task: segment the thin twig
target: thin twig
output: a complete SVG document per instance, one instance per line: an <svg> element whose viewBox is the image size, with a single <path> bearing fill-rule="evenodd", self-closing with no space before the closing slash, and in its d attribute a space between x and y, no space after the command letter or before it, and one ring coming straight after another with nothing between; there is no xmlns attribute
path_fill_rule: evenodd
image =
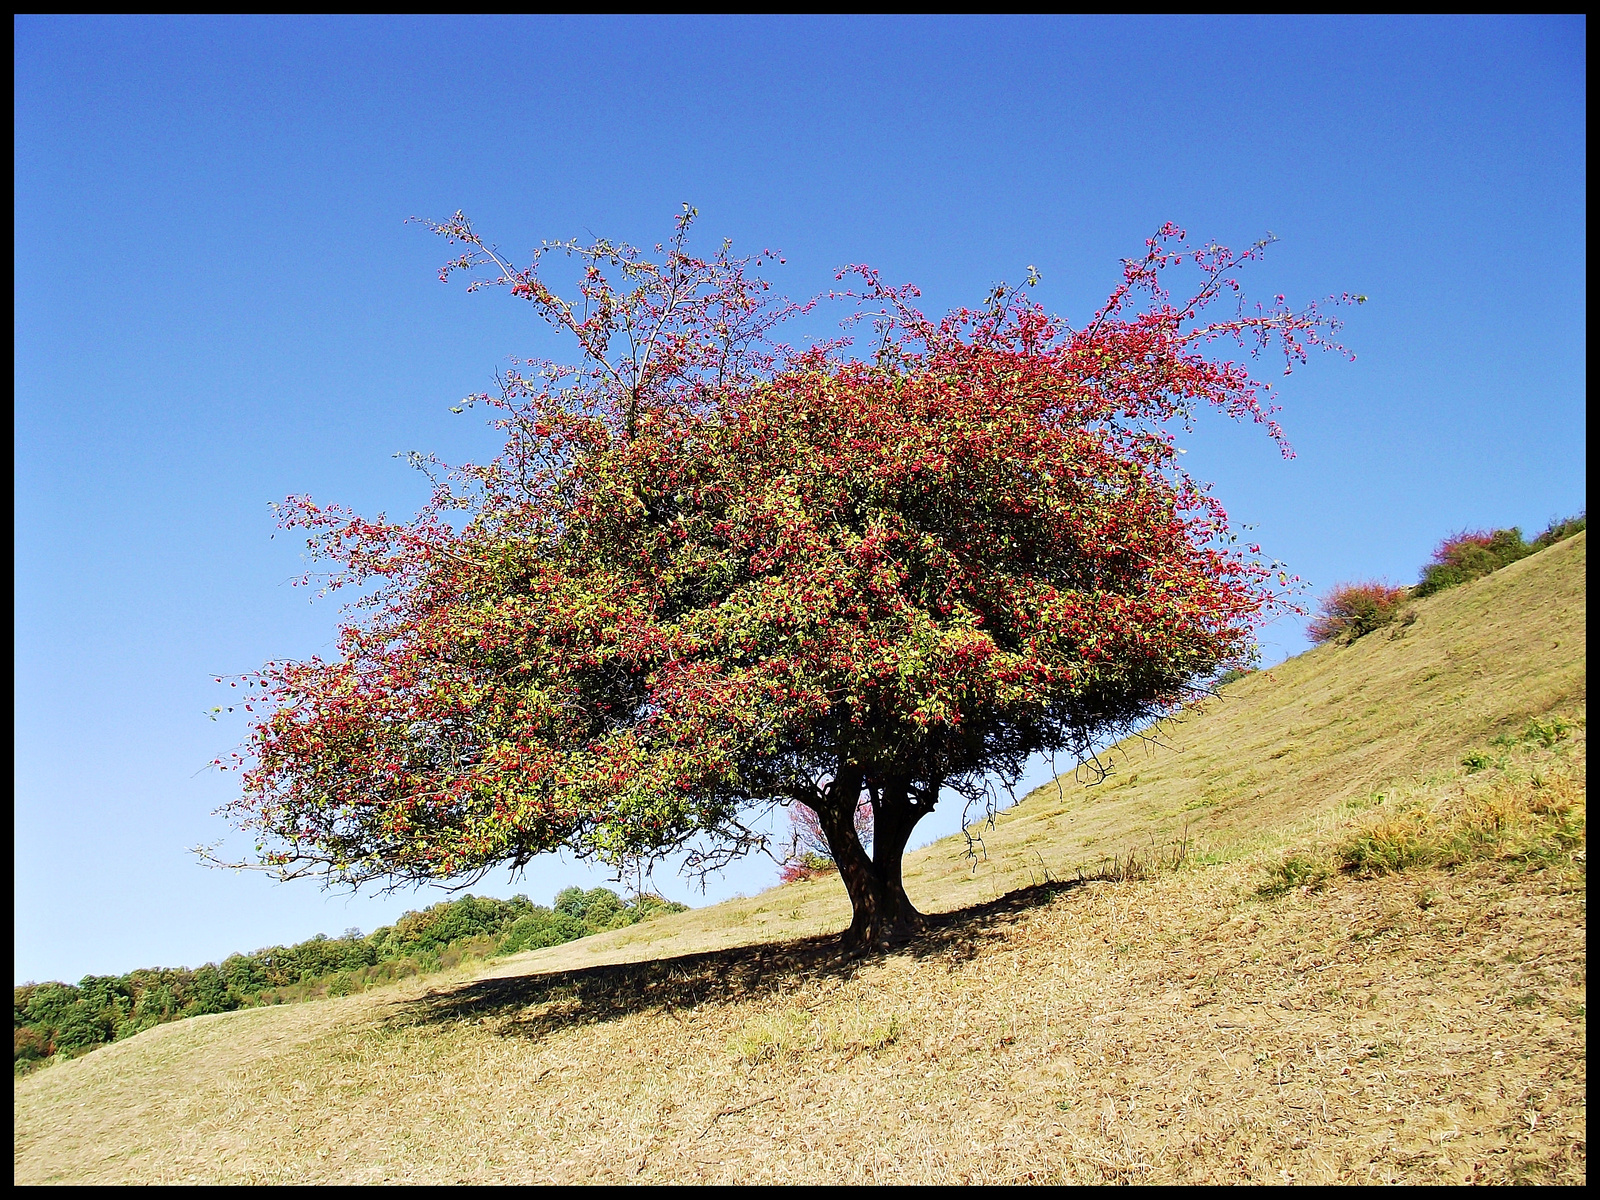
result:
<svg viewBox="0 0 1600 1200"><path fill-rule="evenodd" d="M775 1095L762 1098L737 1106L724 1107L716 1113L697 1139L703 1139L706 1135L722 1117L739 1113L776 1099Z"/></svg>

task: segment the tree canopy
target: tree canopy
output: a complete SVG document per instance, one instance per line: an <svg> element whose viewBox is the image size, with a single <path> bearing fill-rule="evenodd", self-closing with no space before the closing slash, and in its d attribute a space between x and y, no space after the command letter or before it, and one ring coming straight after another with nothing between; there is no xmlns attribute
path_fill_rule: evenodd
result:
<svg viewBox="0 0 1600 1200"><path fill-rule="evenodd" d="M486 396L506 443L492 463L452 468L418 457L436 483L432 502L413 520L395 523L292 497L281 514L334 569L330 584L361 588L331 659L271 663L246 683L263 711L231 765L245 770L232 817L260 835L261 866L346 884L470 878L560 848L615 864L679 852L693 868L712 869L763 843L750 817L776 804L815 810L854 905L851 943L879 942L919 926L899 874L911 830L945 796L984 799L1038 751L1082 752L1101 736L1158 718L1199 681L1252 654L1254 623L1283 602L1289 580L1231 533L1222 507L1179 467L1173 431L1208 406L1258 423L1290 454L1248 367L1211 353L1219 344L1282 349L1288 369L1337 326L1314 307L1258 306L1217 322L1201 316L1212 300L1238 295L1237 269L1262 252L1190 247L1170 224L1151 239L1102 308L1076 329L1033 304L1027 287L998 286L981 306L931 320L915 309L916 289L890 286L865 266L841 272L841 299L873 335L863 347L845 337L797 351L774 340L779 323L812 308L776 299L757 271L776 256L690 255L688 208L654 259L620 243L550 243L515 268L459 215L432 228L461 249L440 275L506 288L579 343L581 364L523 363ZM545 282L551 255L577 260L577 296L566 300ZM1174 302L1162 278L1179 267L1198 273L1190 300ZM861 798L872 804L871 853L856 832Z"/></svg>

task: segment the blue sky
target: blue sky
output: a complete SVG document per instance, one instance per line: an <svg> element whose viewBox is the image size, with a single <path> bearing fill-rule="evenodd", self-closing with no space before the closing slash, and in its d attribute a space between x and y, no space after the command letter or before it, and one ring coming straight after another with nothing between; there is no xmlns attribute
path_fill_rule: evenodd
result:
<svg viewBox="0 0 1600 1200"><path fill-rule="evenodd" d="M1371 296L1343 332L1358 361L1321 357L1283 382L1281 419L1299 457L1284 463L1260 431L1209 419L1190 438L1188 464L1265 547L1318 588L1357 576L1409 582L1442 534L1464 527L1543 524L1584 507L1585 23L1582 18L1372 20L1154 19L26 19L15 20L16 979L48 979L188 963L356 925L369 930L438 893L352 898L201 868L184 848L226 833L210 811L230 797L234 779L201 768L241 739L244 727L203 717L222 698L213 675L327 650L338 609L286 584L301 569L296 538L275 538L269 503L293 492L398 516L415 509L424 489L394 453L418 448L454 460L493 453L481 416L448 412L513 356L563 353L527 306L436 282L444 246L406 218L464 211L507 251L590 232L646 244L664 238L680 201L698 205L700 244L785 250L779 286L798 297L827 288L836 265L864 261L921 286L928 311L978 301L994 282L1040 268L1039 300L1071 320L1083 318L1162 221L1237 246L1271 231L1281 239L1247 284L1302 301L1346 289ZM478 891L547 901L560 886L604 877L553 859L514 885L497 876ZM732 872L704 898L668 874L661 890L694 903L768 885L775 868L759 862ZM1305 648L1299 622L1262 631L1269 661Z"/></svg>

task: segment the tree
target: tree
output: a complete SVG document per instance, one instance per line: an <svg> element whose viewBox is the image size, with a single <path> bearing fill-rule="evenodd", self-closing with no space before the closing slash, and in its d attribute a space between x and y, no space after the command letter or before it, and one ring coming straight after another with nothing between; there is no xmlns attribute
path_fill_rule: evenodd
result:
<svg viewBox="0 0 1600 1200"><path fill-rule="evenodd" d="M522 363L486 396L506 445L494 462L452 469L415 455L436 489L414 520L394 523L291 497L282 523L307 530L311 553L336 565L328 586L363 588L331 659L271 663L244 683L262 712L230 766L245 770L241 797L224 811L258 834L262 868L349 885L478 877L561 847L617 866L674 853L702 872L766 844L749 815L798 803L815 812L854 907L848 945L880 944L922 926L901 882L901 860L912 830L946 794L987 805L1037 751L1083 752L1099 737L1156 719L1217 668L1249 656L1253 621L1285 602L1256 546L1239 546L1218 503L1180 468L1172 430L1207 405L1259 423L1290 453L1247 368L1206 354L1219 340L1284 350L1286 370L1337 325L1317 311L1276 303L1208 324L1199 315L1263 249L1189 248L1180 229L1164 226L1098 312L1074 329L1003 284L978 308L930 321L912 305L918 293L856 266L842 298L875 332L864 355L846 337L797 352L771 339L780 321L811 309L774 298L756 270L773 257L691 256L688 206L656 260L616 242L544 244L527 267L514 267L460 215L433 228L462 251L440 274L505 288L579 343L582 364ZM578 295L563 299L541 273L552 253L578 260ZM1199 272L1191 299L1173 303L1162 277L1180 267ZM873 812L870 855L853 820L863 796Z"/></svg>

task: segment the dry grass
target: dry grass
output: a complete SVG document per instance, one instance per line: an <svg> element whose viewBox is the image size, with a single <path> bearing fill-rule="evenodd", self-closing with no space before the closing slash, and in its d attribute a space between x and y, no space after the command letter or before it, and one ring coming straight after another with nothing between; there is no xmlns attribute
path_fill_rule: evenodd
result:
<svg viewBox="0 0 1600 1200"><path fill-rule="evenodd" d="M1405 635L1322 649L1234 685L1154 751L1138 750L1099 788L1035 793L986 835L990 857L971 872L953 841L921 851L911 865L912 895L938 916L928 936L894 953L841 961L828 937L847 917L837 883L815 881L505 961L488 971L335 1000L176 1022L16 1083L16 1182L900 1182L1581 1181L1585 1180L1584 537L1426 603ZM1025 885L1180 840L1185 823L1200 852L1184 867L1125 879ZM1383 841L1414 848L1388 863L1352 848ZM1567 724L1566 737L1523 739L1532 718Z"/></svg>

